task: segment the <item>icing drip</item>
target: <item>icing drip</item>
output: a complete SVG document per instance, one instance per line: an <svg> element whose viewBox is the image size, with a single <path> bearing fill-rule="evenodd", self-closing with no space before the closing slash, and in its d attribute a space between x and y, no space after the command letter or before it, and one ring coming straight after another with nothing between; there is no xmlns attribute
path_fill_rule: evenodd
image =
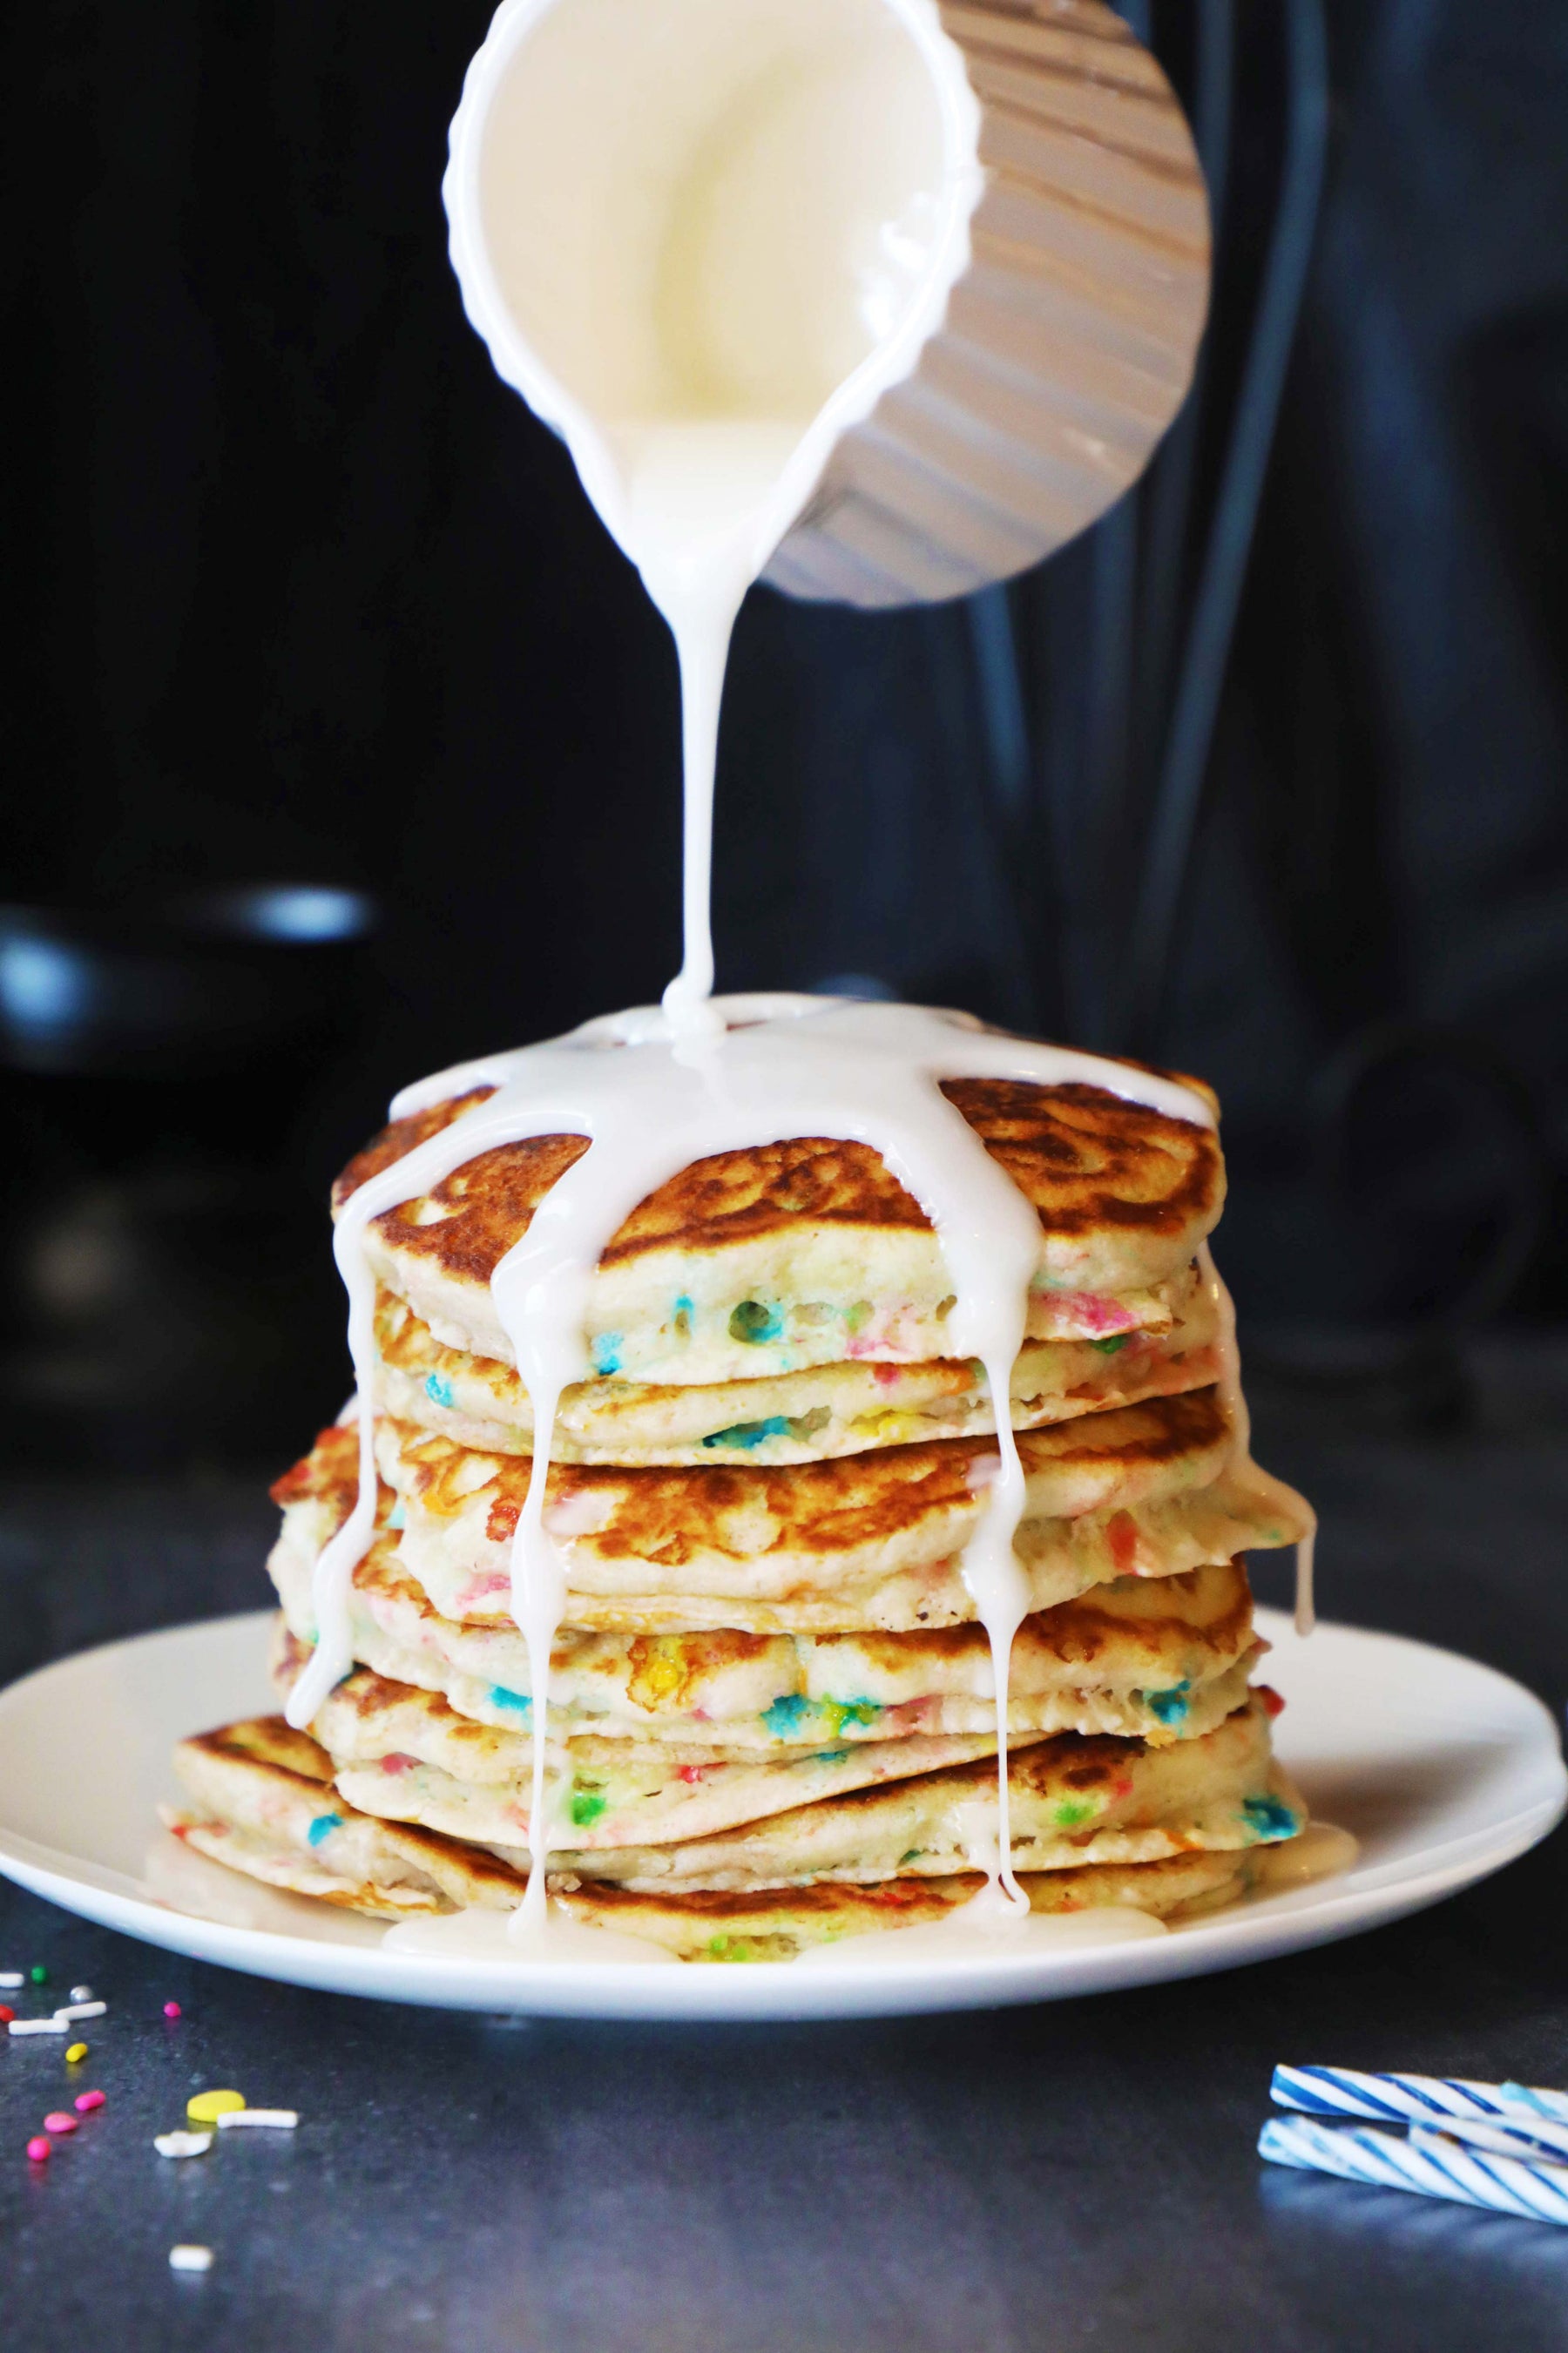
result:
<svg viewBox="0 0 1568 2353"><path fill-rule="evenodd" d="M556 1040L467 1063L406 1090L392 1105L395 1118L485 1085L497 1092L353 1193L338 1223L333 1248L350 1298L349 1335L360 1398L374 1396L374 1276L363 1244L374 1218L435 1187L458 1166L496 1146L546 1134L583 1134L590 1146L556 1183L492 1277L491 1293L533 1411L534 1451L527 1501L512 1542L513 1615L529 1645L534 1747L529 1894L513 1925L525 1944L543 1932L549 1823L545 1767L551 1649L564 1607L571 1540L552 1537L542 1513L559 1398L563 1388L591 1376L586 1337L588 1288L605 1248L638 1203L692 1163L719 1153L813 1134L860 1142L874 1149L926 1214L938 1236L954 1299L950 1322L953 1354L980 1359L996 1403L998 1471L963 1566L994 1660L998 1739L998 1858L976 1913L1019 1919L1027 1906L1011 1867L1005 1730L1011 1643L1026 1606L1026 1584L1013 1545L1024 1502L1024 1479L1007 1404L1043 1237L1037 1213L939 1086L943 1078L994 1077L1049 1086L1085 1082L1176 1118L1212 1127L1208 1104L1176 1082L1086 1054L986 1031L963 1015L910 1007L783 996L717 999L715 1034L681 1034L659 1008L599 1018ZM360 1491L353 1514L319 1558L313 1581L318 1648L289 1701L289 1721L304 1727L352 1663L348 1589L373 1534L376 1485L371 1413L360 1414Z"/></svg>
<svg viewBox="0 0 1568 2353"><path fill-rule="evenodd" d="M1219 1335L1221 1401L1233 1435L1232 1463L1245 1469L1249 1481L1272 1495L1289 1516L1301 1507L1302 1499L1280 1481L1257 1464L1251 1454L1251 1422L1242 1387L1234 1300L1215 1265L1209 1243L1205 1240L1198 1254L1200 1271L1215 1306ZM1295 1627L1300 1636L1310 1636L1316 1624L1313 1586L1316 1516L1311 1527L1296 1546Z"/></svg>

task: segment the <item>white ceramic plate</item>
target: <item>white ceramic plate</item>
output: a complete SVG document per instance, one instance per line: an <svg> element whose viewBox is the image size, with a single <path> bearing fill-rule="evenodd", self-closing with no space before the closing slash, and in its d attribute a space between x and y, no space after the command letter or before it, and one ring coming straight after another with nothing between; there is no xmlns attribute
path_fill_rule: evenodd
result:
<svg viewBox="0 0 1568 2353"><path fill-rule="evenodd" d="M1319 1817L1351 1828L1363 1842L1354 1869L1307 1887L1255 1899L1160 1937L932 1960L644 1968L616 1962L545 1963L386 1951L380 1925L253 1884L193 1853L156 1829L156 1800L174 1794L167 1754L179 1736L270 1708L263 1656L269 1612L210 1621L102 1647L54 1664L0 1693L0 1872L71 1911L164 1947L275 1978L362 1995L500 2011L657 2019L773 2019L888 2014L1051 1999L1213 1971L1300 1949L1389 1922L1481 1879L1536 1844L1563 1815L1568 1788L1556 1728L1545 1707L1513 1682L1463 1657L1390 1636L1328 1624L1304 1643L1276 1612L1258 1613L1274 1650L1266 1672L1288 1700L1277 1743Z"/></svg>

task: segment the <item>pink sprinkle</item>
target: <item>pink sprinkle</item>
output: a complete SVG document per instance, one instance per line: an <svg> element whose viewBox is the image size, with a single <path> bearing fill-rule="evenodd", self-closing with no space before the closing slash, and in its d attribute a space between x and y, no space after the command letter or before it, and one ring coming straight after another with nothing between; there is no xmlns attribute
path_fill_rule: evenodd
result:
<svg viewBox="0 0 1568 2353"><path fill-rule="evenodd" d="M705 1768L696 1765L687 1764L678 1769L678 1778L689 1786L696 1786L701 1782Z"/></svg>
<svg viewBox="0 0 1568 2353"><path fill-rule="evenodd" d="M37 2164L43 2164L48 2160L51 2150L51 2143L42 2136L35 2136L26 2142L26 2155L31 2161Z"/></svg>
<svg viewBox="0 0 1568 2353"><path fill-rule="evenodd" d="M75 2132L79 2127L79 2119L68 2112L55 2111L47 2115L44 2120L45 2128L47 2133L58 2136L65 2136Z"/></svg>
<svg viewBox="0 0 1568 2353"><path fill-rule="evenodd" d="M92 2112L105 2105L106 2095L100 2089L89 2089L78 2096L73 2104L79 2113L85 2114Z"/></svg>
<svg viewBox="0 0 1568 2353"><path fill-rule="evenodd" d="M415 1767L418 1760L413 1757L404 1753L394 1752L384 1755L381 1760L381 1768L385 1774L399 1776Z"/></svg>
<svg viewBox="0 0 1568 2353"><path fill-rule="evenodd" d="M163 2013L165 2018L173 2020L178 2019L183 2015L181 2004L174 2000L163 2004Z"/></svg>

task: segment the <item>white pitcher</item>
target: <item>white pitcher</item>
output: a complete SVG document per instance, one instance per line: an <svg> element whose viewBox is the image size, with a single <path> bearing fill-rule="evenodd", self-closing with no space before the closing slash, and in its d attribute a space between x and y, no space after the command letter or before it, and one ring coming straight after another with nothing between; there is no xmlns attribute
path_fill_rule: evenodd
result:
<svg viewBox="0 0 1568 2353"><path fill-rule="evenodd" d="M1031 565L1093 522L1140 474L1189 385L1208 297L1210 237L1205 186L1187 125L1157 63L1098 0L505 0L468 71L444 185L453 261L468 312L502 375L569 443L589 495L623 545L637 537L627 483L649 497L648 437L723 423L738 484L762 484L754 525L764 578L792 595L875 607L958 596Z"/></svg>

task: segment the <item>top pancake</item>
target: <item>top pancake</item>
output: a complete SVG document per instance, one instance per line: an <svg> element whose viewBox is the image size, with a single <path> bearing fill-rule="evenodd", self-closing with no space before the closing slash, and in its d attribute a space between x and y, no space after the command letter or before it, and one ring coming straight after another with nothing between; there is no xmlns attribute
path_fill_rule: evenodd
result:
<svg viewBox="0 0 1568 2353"><path fill-rule="evenodd" d="M588 1334L595 1369L603 1377L671 1383L733 1381L858 1357L897 1363L941 1358L952 1291L935 1233L921 1208L868 1145L817 1137L765 1145L701 1159L646 1198L606 1246L589 1292ZM1170 1322L1163 1288L1178 1278L1221 1213L1225 1173L1216 1134L1081 1083L1050 1088L1005 1080L952 1080L942 1089L1037 1211L1042 1234L1027 1328L1034 1339L1090 1339ZM494 1148L460 1166L439 1186L373 1220L366 1241L377 1275L448 1345L513 1361L489 1293L490 1279L555 1182L588 1147L582 1136L548 1135ZM369 1179L488 1098L488 1088L446 1101L390 1126L345 1169L333 1192L337 1210Z"/></svg>

